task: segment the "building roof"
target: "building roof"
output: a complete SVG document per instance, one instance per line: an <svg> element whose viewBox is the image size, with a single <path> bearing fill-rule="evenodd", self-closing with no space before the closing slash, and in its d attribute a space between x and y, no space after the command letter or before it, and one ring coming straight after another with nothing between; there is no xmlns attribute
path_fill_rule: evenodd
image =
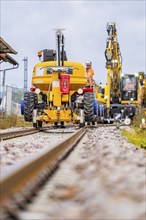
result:
<svg viewBox="0 0 146 220"><path fill-rule="evenodd" d="M17 61L14 59L9 55L5 53L0 53L0 60L3 60L4 62L8 62L14 65L18 65Z"/></svg>
<svg viewBox="0 0 146 220"><path fill-rule="evenodd" d="M7 43L0 37L0 61L8 62L14 65L18 65L17 61L14 59L9 55L6 53L17 54L17 52Z"/></svg>
<svg viewBox="0 0 146 220"><path fill-rule="evenodd" d="M0 37L0 53L8 53L17 54L17 52L7 43Z"/></svg>

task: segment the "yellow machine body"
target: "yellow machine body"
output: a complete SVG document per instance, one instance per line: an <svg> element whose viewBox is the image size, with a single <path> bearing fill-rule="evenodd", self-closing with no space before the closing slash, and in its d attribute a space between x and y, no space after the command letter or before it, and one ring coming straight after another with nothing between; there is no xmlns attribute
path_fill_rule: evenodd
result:
<svg viewBox="0 0 146 220"><path fill-rule="evenodd" d="M42 121L45 122L77 122L78 120L78 112L72 112L69 104L71 99L71 96L75 93L76 93L79 88L83 88L87 83L86 75L84 66L81 64L77 62L66 61L64 62L64 66L56 66L56 61L48 61L46 62L42 62L35 65L33 72L32 81L32 85L36 88L40 89L41 93L45 94L47 97L47 109L44 109L42 114L37 116L37 119ZM70 78L70 90L68 94L63 94L61 93L60 84L60 75L66 73L66 68L71 68L73 73L69 74ZM48 69L53 71L48 73ZM59 68L60 69L60 73L58 73Z"/></svg>
<svg viewBox="0 0 146 220"><path fill-rule="evenodd" d="M35 65L33 72L32 81L32 85L33 85L38 88L39 88L44 91L48 91L50 86L50 90L52 90L52 82L60 79L57 78L57 71L56 73L54 72L51 74L47 74L47 70L46 72L47 67L56 67L56 61L48 61L46 62L42 62ZM87 83L86 75L84 66L80 63L76 62L66 61L64 63L64 67L71 67L73 68L73 72L74 73L70 74L70 90L72 91L76 91L80 88L84 87Z"/></svg>

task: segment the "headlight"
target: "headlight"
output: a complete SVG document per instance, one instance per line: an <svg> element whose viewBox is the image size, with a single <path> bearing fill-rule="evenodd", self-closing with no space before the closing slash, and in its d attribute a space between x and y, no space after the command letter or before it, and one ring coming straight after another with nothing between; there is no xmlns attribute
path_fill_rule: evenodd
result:
<svg viewBox="0 0 146 220"><path fill-rule="evenodd" d="M81 94L79 95L83 94L83 89L79 88L78 90L78 94Z"/></svg>
<svg viewBox="0 0 146 220"><path fill-rule="evenodd" d="M38 88L36 88L35 93L38 94L40 93L40 89Z"/></svg>

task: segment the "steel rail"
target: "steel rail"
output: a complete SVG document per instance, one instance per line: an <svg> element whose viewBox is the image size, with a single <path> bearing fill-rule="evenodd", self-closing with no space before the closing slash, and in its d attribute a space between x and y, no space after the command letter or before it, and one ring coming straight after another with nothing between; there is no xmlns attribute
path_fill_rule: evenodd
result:
<svg viewBox="0 0 146 220"><path fill-rule="evenodd" d="M27 159L22 161L10 170L8 174L3 174L0 179L0 194L1 192L0 198L1 196L0 201L2 209L3 210L7 209L7 204L12 200L14 204L15 196L16 195L20 193L23 192L23 189L27 188L27 185L33 185L33 189L35 189L34 184L34 182L42 181L40 180L42 179L38 177L40 175L42 178L43 173L50 172L54 169L59 162L63 160L66 156L77 144L81 139L87 130L84 128L82 128L64 140L56 144L52 144L52 145L47 147L40 152L34 155L32 155L28 158ZM36 184L40 185L40 182ZM46 175L44 178L45 178L46 181ZM33 184L30 183L33 182ZM47 176L48 178L48 173ZM36 180L37 177L37 181Z"/></svg>
<svg viewBox="0 0 146 220"><path fill-rule="evenodd" d="M0 140L3 140L10 139L23 136L39 132L40 131L35 128L30 128L28 129L20 130L7 132L1 133L0 134Z"/></svg>
<svg viewBox="0 0 146 220"><path fill-rule="evenodd" d="M44 126L46 127L38 128L32 128L20 130L7 132L0 133L0 141L3 140L5 140L19 137L28 135L40 132L41 131L45 131L46 129L47 133L73 133L73 131L58 131L58 128L60 127L48 126ZM97 124L95 125L88 125L84 127L88 128L92 128L103 127L118 126L114 124ZM65 128L75 127L75 125L67 125ZM51 130L55 129L54 130L54 131Z"/></svg>
<svg viewBox="0 0 146 220"><path fill-rule="evenodd" d="M21 130L6 132L0 133L0 141L3 140L5 140L19 137L28 135L40 132L41 131L46 131L47 129L47 133L72 133L72 131L66 131L68 132L61 131L63 132L56 131L61 127L57 126L57 127L50 125L51 126L46 126L38 128L30 128ZM75 127L75 125L67 125L65 126L66 130L68 128ZM51 130L54 129L54 131Z"/></svg>

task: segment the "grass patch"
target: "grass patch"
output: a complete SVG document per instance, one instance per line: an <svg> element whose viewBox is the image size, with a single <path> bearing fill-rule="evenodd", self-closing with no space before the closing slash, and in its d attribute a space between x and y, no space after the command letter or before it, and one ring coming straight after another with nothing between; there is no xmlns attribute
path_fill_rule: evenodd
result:
<svg viewBox="0 0 146 220"><path fill-rule="evenodd" d="M126 129L122 130L122 133L126 138L129 142L139 147L141 147L145 149L146 149L146 129L142 129L141 131L140 126L140 125L142 122L142 118L144 118L146 122L146 115L144 110L142 110L142 111L138 113L135 117L131 126L130 125L130 129Z"/></svg>
<svg viewBox="0 0 146 220"><path fill-rule="evenodd" d="M32 124L33 123L29 122L24 121L24 120L23 116L11 115L0 115L0 129L5 129L15 127L25 127L32 126Z"/></svg>
<svg viewBox="0 0 146 220"><path fill-rule="evenodd" d="M132 132L128 130L124 129L126 130L122 130L122 134L125 136L128 141L129 142L135 145L146 149L146 130L134 129Z"/></svg>

